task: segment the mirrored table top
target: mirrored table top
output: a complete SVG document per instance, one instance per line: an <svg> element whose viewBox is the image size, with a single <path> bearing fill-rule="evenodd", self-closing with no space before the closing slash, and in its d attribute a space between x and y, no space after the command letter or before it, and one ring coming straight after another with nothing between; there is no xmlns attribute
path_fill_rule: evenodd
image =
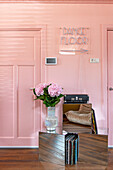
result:
<svg viewBox="0 0 113 170"><path fill-rule="evenodd" d="M60 126L58 126L57 125L56 130L47 130L46 127L41 130L41 132L45 132L50 133L56 134L54 133L64 135L68 133L67 131L63 130L64 129Z"/></svg>

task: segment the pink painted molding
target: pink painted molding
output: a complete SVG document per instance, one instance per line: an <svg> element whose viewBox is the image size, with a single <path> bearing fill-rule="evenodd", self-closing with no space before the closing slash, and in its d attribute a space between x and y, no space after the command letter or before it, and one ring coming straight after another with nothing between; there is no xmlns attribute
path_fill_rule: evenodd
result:
<svg viewBox="0 0 113 170"><path fill-rule="evenodd" d="M109 125L108 120L108 110L107 103L108 105L107 94L107 78L108 80L107 73L107 31L113 30L113 24L109 24L107 25L102 25L102 63L101 67L102 77L101 75L102 80L101 83L102 81L101 87L102 91L101 95L102 93L102 99L103 99L102 103L101 107L102 105L102 112L105 116L106 118L106 122L104 122L104 128L106 127L107 129L106 130L108 134Z"/></svg>
<svg viewBox="0 0 113 170"><path fill-rule="evenodd" d="M113 0L0 0L0 3L13 3L11 2L16 3L37 3L35 2L40 3L55 4L113 4Z"/></svg>

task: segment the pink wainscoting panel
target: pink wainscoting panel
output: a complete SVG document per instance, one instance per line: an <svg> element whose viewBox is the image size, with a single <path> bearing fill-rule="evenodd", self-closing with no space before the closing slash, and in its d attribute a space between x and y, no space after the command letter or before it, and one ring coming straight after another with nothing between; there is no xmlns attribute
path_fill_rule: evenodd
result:
<svg viewBox="0 0 113 170"><path fill-rule="evenodd" d="M14 79L13 70L13 66L3 65L5 66L1 65L0 66L0 138L8 137L11 138L9 137L14 137L13 131L14 125L14 109L13 111L14 103L14 95L13 90L14 86L13 88Z"/></svg>
<svg viewBox="0 0 113 170"><path fill-rule="evenodd" d="M17 114L18 120L18 137L36 137L34 136L35 128L35 110L33 109L34 107L34 102L32 101L33 99L31 94L30 87L33 87L34 83L34 66L19 66L18 69L18 92L17 90L18 96Z"/></svg>
<svg viewBox="0 0 113 170"><path fill-rule="evenodd" d="M3 60L7 60L8 57L11 60L15 60L16 57L16 60L23 60L25 61L32 60L33 54L33 40L34 42L33 38L29 38L29 36L27 39L21 38L23 37L17 38L18 37L13 37L13 34L12 37L10 39L6 37L7 38L0 38L0 40L2 43L2 48L0 50L1 57L5 59ZM24 49L28 49L32 52L29 53L29 51ZM30 42L32 41L32 43L28 43ZM12 53L13 50L13 55ZM24 54L24 58L23 56Z"/></svg>

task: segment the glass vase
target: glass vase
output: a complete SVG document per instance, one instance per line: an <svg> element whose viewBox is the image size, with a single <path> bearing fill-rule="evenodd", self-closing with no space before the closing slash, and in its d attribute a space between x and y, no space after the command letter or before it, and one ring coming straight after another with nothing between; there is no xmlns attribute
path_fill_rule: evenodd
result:
<svg viewBox="0 0 113 170"><path fill-rule="evenodd" d="M45 122L46 129L47 131L52 133L52 132L56 131L56 128L58 124L58 120L56 116L55 115L55 107L48 107L47 110L47 116Z"/></svg>

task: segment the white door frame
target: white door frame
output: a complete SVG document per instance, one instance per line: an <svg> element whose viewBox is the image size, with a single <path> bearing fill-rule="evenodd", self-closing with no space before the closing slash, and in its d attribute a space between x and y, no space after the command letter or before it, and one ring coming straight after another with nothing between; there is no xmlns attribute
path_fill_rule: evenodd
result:
<svg viewBox="0 0 113 170"><path fill-rule="evenodd" d="M108 65L107 67L107 61L108 55L107 50L108 52L107 47L107 31L113 30L113 24L105 24L107 25L102 25L102 55L101 59L102 57L102 62L101 69L102 77L101 75L102 79L101 82L103 83L101 84L102 90L102 112L104 115L106 120L105 124L107 128L106 131L106 133L109 133L109 125L108 120L109 122L108 115L108 93L107 95L108 91L107 89L108 89L107 85L108 81L107 70ZM113 146L107 146L109 147L113 147Z"/></svg>

